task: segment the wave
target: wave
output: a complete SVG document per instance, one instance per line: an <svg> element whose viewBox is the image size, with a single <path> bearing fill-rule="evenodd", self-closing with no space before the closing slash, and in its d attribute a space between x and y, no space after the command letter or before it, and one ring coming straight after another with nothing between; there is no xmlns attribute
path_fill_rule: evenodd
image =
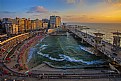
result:
<svg viewBox="0 0 121 81"><path fill-rule="evenodd" d="M104 63L104 62L100 60L90 61L85 61L81 59L80 60L76 60L75 58L61 54L59 56L65 60L71 62L79 62L89 65L93 64L97 64Z"/></svg>
<svg viewBox="0 0 121 81"><path fill-rule="evenodd" d="M40 49L41 50L45 50L46 49L48 45L45 45L45 44L41 46Z"/></svg>
<svg viewBox="0 0 121 81"><path fill-rule="evenodd" d="M82 47L84 46L79 45L80 49L81 49L91 54L95 54L91 51L87 49L89 48L85 47Z"/></svg>
<svg viewBox="0 0 121 81"><path fill-rule="evenodd" d="M36 48L30 48L30 50L28 56L27 62L29 62L32 58L33 52L34 52Z"/></svg>
<svg viewBox="0 0 121 81"><path fill-rule="evenodd" d="M59 55L61 59L54 58L50 56L48 55L50 54L44 54L40 52L37 52L38 54L51 60L56 61L63 61L74 62L78 62L79 64L79 62L89 65L96 64L100 64L105 63L103 61L99 60L90 61L86 61L82 60L83 59L78 60L73 57L68 56L63 54L59 54Z"/></svg>
<svg viewBox="0 0 121 81"><path fill-rule="evenodd" d="M49 54L44 54L40 52L37 52L38 54L42 56L50 59L50 60L57 61L64 61L64 59L60 59L54 58L49 56Z"/></svg>

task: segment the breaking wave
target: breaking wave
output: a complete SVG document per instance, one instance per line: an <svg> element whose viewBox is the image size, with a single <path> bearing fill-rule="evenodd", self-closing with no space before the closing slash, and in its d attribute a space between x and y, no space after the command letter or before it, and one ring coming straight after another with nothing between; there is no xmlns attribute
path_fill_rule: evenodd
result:
<svg viewBox="0 0 121 81"><path fill-rule="evenodd" d="M53 61L62 61L75 62L79 62L89 65L96 64L100 64L104 63L104 62L100 60L90 61L85 61L81 59L78 60L73 57L68 56L63 54L59 54L60 59L54 58L52 57L48 54L44 54L41 52L37 52L38 54L49 59Z"/></svg>

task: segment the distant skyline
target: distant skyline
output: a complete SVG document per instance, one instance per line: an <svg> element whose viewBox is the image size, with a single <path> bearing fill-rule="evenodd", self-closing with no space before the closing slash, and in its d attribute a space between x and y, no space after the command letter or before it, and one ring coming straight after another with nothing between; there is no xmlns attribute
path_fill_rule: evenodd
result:
<svg viewBox="0 0 121 81"><path fill-rule="evenodd" d="M0 0L0 18L9 17L13 18L17 17L21 17L21 18L25 17L26 18L37 19L49 18L49 16L53 15L57 15L61 16L63 22L69 22L86 23L121 23L121 0Z"/></svg>

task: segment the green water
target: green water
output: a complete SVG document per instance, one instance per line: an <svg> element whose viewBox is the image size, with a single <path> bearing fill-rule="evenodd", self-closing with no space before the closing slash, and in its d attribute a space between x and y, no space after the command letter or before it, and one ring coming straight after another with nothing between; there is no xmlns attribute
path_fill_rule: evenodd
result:
<svg viewBox="0 0 121 81"><path fill-rule="evenodd" d="M102 56L97 56L90 52L85 49L88 48L79 42L80 41L75 40L72 36L66 37L68 36L49 36L47 37L41 42L37 44L34 48L34 50L32 50L31 59L29 61L36 65L39 65L44 62L48 63L50 66L62 68L75 68L92 66L99 65L103 65L109 62L106 61L107 58L101 57ZM89 46L88 47L89 49Z"/></svg>

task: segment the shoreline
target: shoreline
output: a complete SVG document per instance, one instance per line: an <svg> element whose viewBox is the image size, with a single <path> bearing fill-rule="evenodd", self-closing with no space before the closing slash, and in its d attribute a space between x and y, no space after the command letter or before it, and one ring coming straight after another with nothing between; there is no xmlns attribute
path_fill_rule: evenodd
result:
<svg viewBox="0 0 121 81"><path fill-rule="evenodd" d="M24 41L22 45L21 45L19 49L16 48L12 56L10 57L12 57L10 62L6 63L5 65L10 69L16 72L20 73L24 73L29 70L28 68L27 61L30 48L31 48L36 45L39 41L40 40L44 38L44 36L42 35L38 36L36 36L31 38L31 39Z"/></svg>
<svg viewBox="0 0 121 81"><path fill-rule="evenodd" d="M41 40L45 37L43 36L37 36L33 38L28 41L27 40L28 44L29 44L31 45L24 44L28 46L26 47L28 48L24 49L23 55L24 56L20 57L20 61L19 64L23 64L22 65L26 72L27 69L28 71L28 66L27 61L29 53L31 48L35 46L39 41L40 40ZM25 47L24 46L24 48L25 48Z"/></svg>

